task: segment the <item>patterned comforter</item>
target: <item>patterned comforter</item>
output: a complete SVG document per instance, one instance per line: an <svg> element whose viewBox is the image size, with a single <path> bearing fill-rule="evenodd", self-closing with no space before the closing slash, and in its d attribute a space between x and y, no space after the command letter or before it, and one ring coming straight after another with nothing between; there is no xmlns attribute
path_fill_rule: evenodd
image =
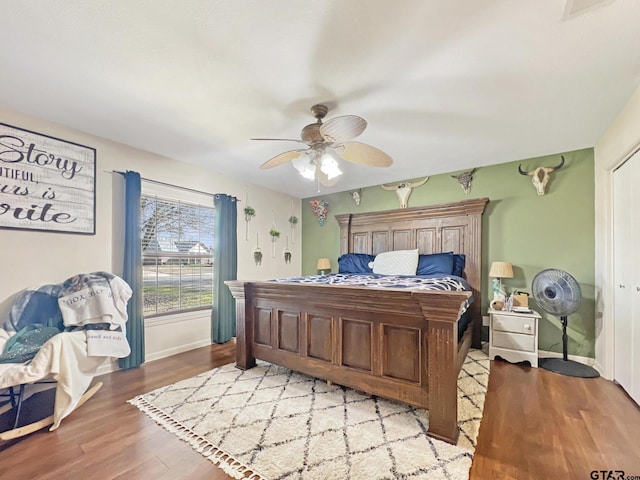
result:
<svg viewBox="0 0 640 480"><path fill-rule="evenodd" d="M378 288L400 288L426 290L469 291L471 290L469 283L463 278L451 275L417 276L388 275L374 274L339 274L318 275L299 277L290 277L274 279L275 282L292 283L319 284L326 284L346 286L362 286Z"/></svg>
<svg viewBox="0 0 640 480"><path fill-rule="evenodd" d="M411 289L424 290L457 291L472 291L471 285L464 279L457 276L443 274L430 276L414 276L367 274L338 274L317 275L301 277L288 277L275 279L271 281L286 283L317 284L348 286L359 286L377 288ZM471 315L463 315L470 312L469 307L475 300L471 294L467 299L461 311L461 317L458 323L459 338L471 319Z"/></svg>

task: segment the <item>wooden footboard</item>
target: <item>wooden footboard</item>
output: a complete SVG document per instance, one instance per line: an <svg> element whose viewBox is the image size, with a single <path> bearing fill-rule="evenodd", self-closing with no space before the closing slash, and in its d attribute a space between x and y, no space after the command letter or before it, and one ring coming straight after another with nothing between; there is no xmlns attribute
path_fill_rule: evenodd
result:
<svg viewBox="0 0 640 480"><path fill-rule="evenodd" d="M457 320L470 292L412 291L408 290L260 282L228 281L228 285L236 300L237 316L237 367L244 369L252 368L259 359L368 393L429 409L429 435L455 444L458 438L457 415L457 376L470 344L473 328L471 324L459 342Z"/></svg>

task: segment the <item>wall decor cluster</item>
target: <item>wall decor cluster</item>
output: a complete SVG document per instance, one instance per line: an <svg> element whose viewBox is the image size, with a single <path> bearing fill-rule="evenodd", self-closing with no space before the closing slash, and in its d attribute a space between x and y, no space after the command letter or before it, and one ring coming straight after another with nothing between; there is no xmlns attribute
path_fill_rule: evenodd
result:
<svg viewBox="0 0 640 480"><path fill-rule="evenodd" d="M5 124L0 122L0 228L47 231L91 235L95 235L95 191L96 149Z"/></svg>
<svg viewBox="0 0 640 480"><path fill-rule="evenodd" d="M320 226L323 226L326 217L328 212L328 202L324 200L311 200L310 203L314 214L317 218Z"/></svg>
<svg viewBox="0 0 640 480"><path fill-rule="evenodd" d="M272 210L272 220L270 229L268 233L271 239L271 254L272 258L276 258L276 250L277 240L281 237L281 232L276 228L275 211ZM256 232L256 246L253 251L253 258L256 266L260 266L263 259L263 253L259 243L259 234ZM283 251L284 260L286 264L290 264L292 259L292 252L289 247L289 235L285 236L286 241L285 248ZM296 225L299 223L299 219L293 213L293 201L292 206L291 214L288 219L292 235L293 236ZM251 207L245 207L245 221L248 223L253 216L255 216L255 210Z"/></svg>

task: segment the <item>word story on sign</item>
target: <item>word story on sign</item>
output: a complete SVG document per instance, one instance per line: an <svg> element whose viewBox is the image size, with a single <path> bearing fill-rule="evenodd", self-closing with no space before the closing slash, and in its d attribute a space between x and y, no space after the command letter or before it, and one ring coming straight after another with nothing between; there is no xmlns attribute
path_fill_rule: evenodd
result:
<svg viewBox="0 0 640 480"><path fill-rule="evenodd" d="M32 229L85 234L95 234L95 185L96 151L92 148L0 123L0 228Z"/></svg>

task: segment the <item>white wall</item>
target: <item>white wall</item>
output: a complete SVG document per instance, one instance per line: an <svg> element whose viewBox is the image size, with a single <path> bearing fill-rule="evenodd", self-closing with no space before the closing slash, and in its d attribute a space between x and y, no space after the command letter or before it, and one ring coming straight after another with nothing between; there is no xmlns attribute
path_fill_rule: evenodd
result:
<svg viewBox="0 0 640 480"><path fill-rule="evenodd" d="M640 87L639 87L595 146L594 167L595 171L595 254L596 310L596 321L595 366L605 378L613 378L614 344L614 312L613 277L612 194L613 171L640 148Z"/></svg>
<svg viewBox="0 0 640 480"><path fill-rule="evenodd" d="M264 279L301 274L301 243L297 237L295 245L289 242L292 258L290 265L285 263L283 255L286 239L291 234L288 219L292 213L301 219L300 200L260 187L243 183L192 165L133 148L15 112L0 109L0 122L95 148L97 152L96 185L96 235L81 235L0 229L0 263L2 270L0 277L0 324L4 322L13 299L25 288L50 283L60 283L74 274L105 270L121 275L122 267L123 230L121 224L123 217L123 181L121 176L111 171L135 170L144 178L212 193L225 193L236 196L241 200L238 209L238 279ZM210 311L187 315L184 322L176 323L175 316L158 321L149 320L147 331L147 358L152 359L210 343L209 326ZM250 203L258 212L250 223L250 240L246 241L243 209L246 204L247 191ZM275 259L271 255L271 245L268 233L272 223L272 210L275 218L275 228L281 232ZM256 245L256 232L260 232L260 245L264 253L261 267L256 266L253 260L253 251ZM296 233L298 237L302 227L298 224Z"/></svg>

